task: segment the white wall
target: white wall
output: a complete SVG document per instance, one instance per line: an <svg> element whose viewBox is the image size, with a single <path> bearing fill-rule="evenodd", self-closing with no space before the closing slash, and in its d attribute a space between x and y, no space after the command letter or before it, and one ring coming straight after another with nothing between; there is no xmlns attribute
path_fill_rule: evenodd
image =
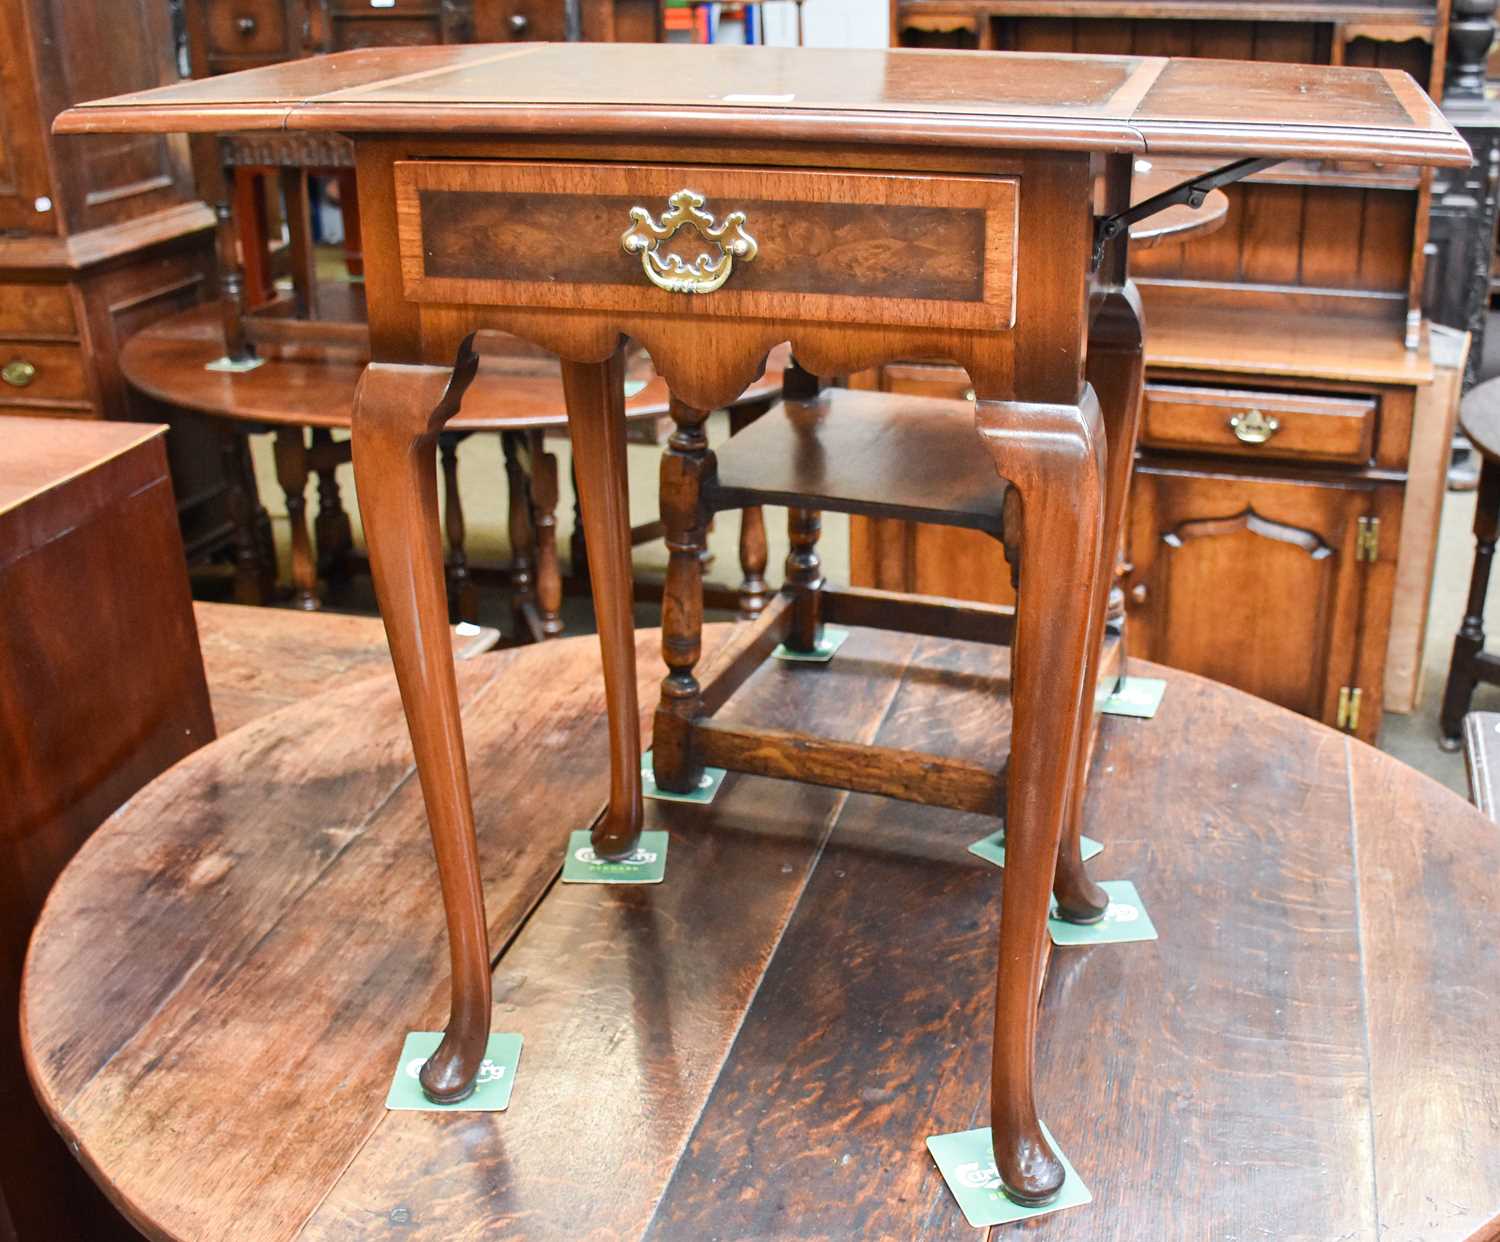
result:
<svg viewBox="0 0 1500 1242"><path fill-rule="evenodd" d="M888 43L889 11L887 0L806 0L803 7L805 40L809 46L884 48ZM763 7L766 25L766 43L788 45L795 43L796 20L794 3L789 0L768 0Z"/></svg>

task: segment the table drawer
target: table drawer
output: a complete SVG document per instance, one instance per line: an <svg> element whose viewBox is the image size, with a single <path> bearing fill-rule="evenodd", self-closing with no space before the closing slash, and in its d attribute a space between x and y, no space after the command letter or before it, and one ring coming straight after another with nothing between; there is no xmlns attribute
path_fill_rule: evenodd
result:
<svg viewBox="0 0 1500 1242"><path fill-rule="evenodd" d="M81 349L76 345L0 340L0 401L9 404L27 404L33 402L89 402L90 394Z"/></svg>
<svg viewBox="0 0 1500 1242"><path fill-rule="evenodd" d="M208 50L211 55L282 55L291 53L285 0L208 0L206 16Z"/></svg>
<svg viewBox="0 0 1500 1242"><path fill-rule="evenodd" d="M64 285L24 284L0 284L0 336L41 336L59 337L77 336L77 327L69 287Z"/></svg>
<svg viewBox="0 0 1500 1242"><path fill-rule="evenodd" d="M1000 330L1013 325L1018 180L1010 179L683 167L408 161L395 166L405 296L417 303L544 307L911 326L930 321L961 329Z"/></svg>
<svg viewBox="0 0 1500 1242"><path fill-rule="evenodd" d="M1257 457L1304 459L1361 463L1373 456L1376 425L1375 399L1147 384L1141 435L1143 445L1175 449L1199 449Z"/></svg>

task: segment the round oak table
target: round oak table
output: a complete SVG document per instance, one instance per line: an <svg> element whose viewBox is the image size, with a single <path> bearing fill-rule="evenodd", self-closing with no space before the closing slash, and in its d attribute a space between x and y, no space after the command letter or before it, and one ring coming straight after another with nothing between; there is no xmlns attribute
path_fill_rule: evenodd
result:
<svg viewBox="0 0 1500 1242"><path fill-rule="evenodd" d="M974 1238L923 1147L925 1137L984 1124L1001 873L966 847L994 827L987 817L733 774L710 805L649 801L647 827L671 833L663 884L613 887L555 884L569 831L587 827L605 805L608 778L598 644L582 637L486 655L459 664L494 965L494 1029L525 1038L508 1112L386 1112L385 1096L406 1031L439 1029L447 996L446 940L421 801L394 679L380 676L285 708L194 753L137 796L90 840L60 879L37 926L26 971L21 1035L40 1101L95 1178L149 1238L192 1240L559 1238ZM1465 1240L1500 1230L1500 958L1493 951L1500 835L1475 809L1423 776L1341 733L1215 683L1135 662L1130 671L1168 681L1155 719L1105 718L1091 771L1086 831L1105 845L1094 873L1136 883L1160 940L1053 951L1041 1002L1040 1070L1051 1132L1093 1192L1093 1203L1031 1222L1027 1238L1096 1242L1225 1237ZM983 755L1009 736L1005 649L856 629L830 665L767 662L725 712L768 727L823 727L865 741ZM637 635L642 698L659 673L656 631Z"/></svg>
<svg viewBox="0 0 1500 1242"><path fill-rule="evenodd" d="M158 321L129 339L120 355L121 370L132 388L169 408L208 416L234 426L237 442L244 433L273 433L277 479L284 495L291 532L291 577L295 603L308 610L319 607L320 576L338 573L353 543L335 470L350 459L349 441L333 435L349 431L354 395L366 359L357 351L323 344L262 346L263 363L249 371L209 369L226 352L219 307L208 303ZM535 352L486 355L466 405L439 439L450 596L459 619L474 619L474 587L465 552L466 530L457 477L457 447L474 433L499 433L506 465L512 603L518 629L537 639L561 634L562 581L555 536L559 492L556 458L544 449L544 435L566 435L567 418L557 359ZM671 397L643 354L636 354L628 371L626 409L633 437L646 444L659 442ZM241 602L265 602L262 584L273 575L274 552L257 528L253 504L236 502L237 594ZM752 616L765 601L766 546L762 514L746 511L741 530L741 611ZM764 373L729 411L732 430L751 422L779 395L786 350L775 350ZM581 527L576 521L571 551L575 577L587 573ZM317 520L309 531L306 494L312 475L318 477L319 501ZM651 522L633 532L639 542L660 537L660 522Z"/></svg>

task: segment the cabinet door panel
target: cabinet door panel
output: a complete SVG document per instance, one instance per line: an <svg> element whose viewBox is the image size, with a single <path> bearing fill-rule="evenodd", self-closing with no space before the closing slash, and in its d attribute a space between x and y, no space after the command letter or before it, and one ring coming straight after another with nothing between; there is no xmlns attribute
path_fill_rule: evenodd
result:
<svg viewBox="0 0 1500 1242"><path fill-rule="evenodd" d="M1146 464L1137 469L1129 521L1131 619L1126 631L1132 653L1218 680L1332 724L1336 719L1340 687L1359 685L1359 645L1364 614L1381 612L1370 593L1386 580L1378 566L1358 559L1359 521L1385 514L1399 522L1399 500L1381 495L1392 487L1360 480L1341 483L1263 479L1229 474L1170 470ZM1362 688L1370 701L1358 732L1373 732L1372 720L1378 720L1378 684Z"/></svg>

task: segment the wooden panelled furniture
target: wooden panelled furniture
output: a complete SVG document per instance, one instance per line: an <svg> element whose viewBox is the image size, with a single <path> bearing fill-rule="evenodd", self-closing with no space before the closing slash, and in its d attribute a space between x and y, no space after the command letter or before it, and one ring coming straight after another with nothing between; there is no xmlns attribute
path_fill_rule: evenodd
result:
<svg viewBox="0 0 1500 1242"><path fill-rule="evenodd" d="M1129 652L1219 679L1373 741L1383 712L1395 587L1427 598L1437 505L1422 503L1419 528L1402 529L1407 491L1439 495L1445 466L1437 452L1413 451L1414 438L1440 433L1450 411L1435 408L1434 371L1422 304L1431 172L1396 162L1309 160L1283 162L1232 188L1229 222L1212 237L1133 252L1131 268L1148 320L1146 405L1117 598ZM1434 95L1441 95L1449 11L1446 0L1261 4L1199 0L1130 4L1102 0L893 0L892 39L910 45L1228 57L1253 61L1371 65L1408 70ZM854 521L851 534L854 581L876 587L1007 602L1010 578L997 548L972 534ZM855 379L863 386L954 397L967 388L964 376L917 361ZM1181 158L1147 155L1152 174L1182 172ZM1403 709L1412 696L1404 684L1392 690ZM1404 629L1397 639L1417 650L1420 642Z"/></svg>
<svg viewBox="0 0 1500 1242"><path fill-rule="evenodd" d="M354 413L355 469L375 577L419 765L449 920L454 1002L446 1037L420 1075L431 1098L452 1102L472 1090L491 1022L491 966L457 687L448 646L435 479L435 441L477 373L476 332L509 331L562 357L609 709L610 802L592 837L607 858L632 852L643 822L621 369L627 336L646 347L673 394L676 429L662 463L662 510L670 555L661 650L669 670L652 730L657 784L692 789L703 764L1005 816L1007 837L990 1097L995 1156L1006 1191L1023 1203L1049 1202L1065 1174L1038 1121L1034 1091L1036 1012L1051 894L1067 919L1100 918L1107 900L1080 862L1084 749L1140 403L1142 340L1138 300L1124 278L1133 162L1148 153L1235 167L1292 157L1466 163L1470 153L1410 78L1399 72L1164 59L588 45L377 50L267 68L76 108L57 121L60 132L266 129L354 136L372 349ZM1011 753L977 762L711 718L780 641L809 652L828 620L1011 644L1013 724ZM1021 573L1016 611L824 589L815 550L817 506L999 528ZM712 510L776 498L793 503L789 588L699 671L704 530ZM704 412L734 400L786 339L803 367L787 404L751 426L745 437L781 437L782 455L707 451ZM975 406L821 391L815 378L937 353L963 365L977 393ZM845 454L851 423L879 416L900 431Z"/></svg>
<svg viewBox="0 0 1500 1242"><path fill-rule="evenodd" d="M1492 928L1500 832L1463 799L1389 756L1271 704L1175 670L1136 666L1169 682L1156 719L1106 721L1085 830L1106 846L1098 865L1136 882L1160 941L1052 952L1040 1000L1039 1077L1049 1127L1093 1194L1093 1203L987 1232L970 1228L923 1148L926 1136L983 1125L984 1044L1000 873L965 849L983 829L972 816L789 782L731 775L710 806L649 801L647 827L671 834L665 883L611 890L555 884L569 829L600 813L609 788L597 647L580 637L483 656L457 666L478 819L498 1026L525 1039L506 1112L387 1112L384 1102L406 1030L436 1030L445 1012L443 919L430 894L431 854L396 688L388 674L324 693L192 755L104 828L60 880L29 955L22 1032L41 1101L90 1169L153 1238L238 1242L453 1242L457 1239L896 1240L903 1242L1292 1242L1476 1242L1500 1232L1500 1027L1491 1018L1500 975ZM1010 728L1006 653L988 646L857 629L830 667L769 662L742 689L741 717L900 747L926 743L940 718L951 753L983 760ZM340 618L252 608L260 624L317 630ZM639 694L651 697L658 634L640 631ZM731 641L727 625L708 625L706 654Z"/></svg>
<svg viewBox="0 0 1500 1242"><path fill-rule="evenodd" d="M141 326L198 301L212 283L213 213L196 199L183 140L145 134L58 144L48 131L53 116L79 99L177 81L168 0L13 0L0 12L0 257L0 421L7 415L118 419L128 417L128 393L117 362L122 342ZM175 427L167 442L190 555L199 559L228 546L230 492L243 484L243 465L231 443L225 469L218 436L189 421ZM110 31L109 55L101 55L97 34Z"/></svg>
<svg viewBox="0 0 1500 1242"><path fill-rule="evenodd" d="M52 1242L56 1239L127 1239L132 1234L83 1179L67 1150L52 1136L26 1084L15 1027L23 959L32 926L54 879L81 845L115 808L170 765L214 737L164 445L164 428L117 422L79 422L61 430L52 419L10 416L0 426L0 852L0 1135L0 1237L10 1242Z"/></svg>

